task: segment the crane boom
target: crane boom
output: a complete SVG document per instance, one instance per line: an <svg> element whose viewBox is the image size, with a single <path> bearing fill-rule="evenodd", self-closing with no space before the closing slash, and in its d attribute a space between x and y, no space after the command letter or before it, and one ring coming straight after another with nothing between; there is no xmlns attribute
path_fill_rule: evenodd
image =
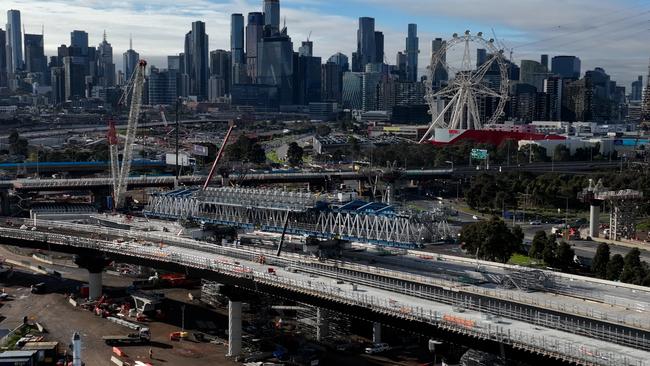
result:
<svg viewBox="0 0 650 366"><path fill-rule="evenodd" d="M130 171L132 161L133 147L137 130L139 117L142 101L145 71L147 63L143 60L140 60L133 76L131 92L131 102L127 128L122 161L117 181L117 186L114 190L114 195L115 207L120 209L124 204L124 196L126 192L127 185L127 181Z"/></svg>
<svg viewBox="0 0 650 366"><path fill-rule="evenodd" d="M222 145L219 150L217 155L206 180L203 186L203 191L208 187L213 176L215 172L217 166L222 156L233 129L236 127L233 123L231 123L227 132L224 138Z"/></svg>

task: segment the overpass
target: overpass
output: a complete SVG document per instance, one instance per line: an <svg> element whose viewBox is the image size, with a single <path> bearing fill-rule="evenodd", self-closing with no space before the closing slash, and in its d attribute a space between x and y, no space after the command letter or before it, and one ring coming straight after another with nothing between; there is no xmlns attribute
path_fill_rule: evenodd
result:
<svg viewBox="0 0 650 366"><path fill-rule="evenodd" d="M503 345L507 355L540 363L561 361L567 364L596 365L629 365L646 366L650 356L648 308L631 308L569 298L554 294L541 301L535 301L536 294L466 284L452 278L442 279L434 275L424 275L409 270L357 264L339 260L317 260L295 253L276 258L270 250L223 246L177 237L166 233L100 228L96 226L42 221L34 231L0 226L0 241L4 244L89 255L106 255L115 260L132 262L157 268L170 268L239 287L276 295L415 331L428 336L439 337L494 350ZM647 289L602 281L612 291L633 291L640 301L650 296ZM498 267L502 265L459 259L453 266L469 261L476 265ZM583 287L596 280L572 276ZM454 258L446 258L434 265L442 266ZM276 274L268 274L268 267L277 268ZM624 316L614 316L612 308Z"/></svg>

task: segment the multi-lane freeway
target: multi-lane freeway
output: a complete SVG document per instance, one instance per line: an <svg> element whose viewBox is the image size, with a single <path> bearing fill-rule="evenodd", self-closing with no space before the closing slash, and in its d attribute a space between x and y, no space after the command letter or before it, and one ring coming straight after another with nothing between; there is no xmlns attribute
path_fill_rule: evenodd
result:
<svg viewBox="0 0 650 366"><path fill-rule="evenodd" d="M414 251L402 251L399 256L377 256L368 251L356 251L356 260L320 260L296 253L275 257L269 249L221 246L158 232L101 228L90 225L50 222L37 222L36 229L26 230L0 226L0 238L7 244L34 245L45 243L59 250L75 251L82 250L100 251L116 257L179 265L249 282L255 285L281 289L352 307L363 308L409 322L428 325L485 340L497 341L515 349L524 349L581 364L624 365L643 365L650 358L649 329L650 293L643 288L566 275L554 275L554 285L546 291L526 292L498 287L489 279L494 276L503 276L517 269L497 264ZM268 272L269 267L277 269L274 274Z"/></svg>

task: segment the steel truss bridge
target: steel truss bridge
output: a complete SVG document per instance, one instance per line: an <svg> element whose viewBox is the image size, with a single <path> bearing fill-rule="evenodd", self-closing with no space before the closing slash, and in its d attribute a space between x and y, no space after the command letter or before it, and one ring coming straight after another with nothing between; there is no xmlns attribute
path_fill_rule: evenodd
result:
<svg viewBox="0 0 650 366"><path fill-rule="evenodd" d="M221 187L223 188L209 188L203 191L196 189L183 189L170 192L153 194L148 207L143 213L149 217L177 220L181 219L192 220L202 223L236 226L245 229L313 236L326 239L336 238L352 241L404 248L415 248L425 243L443 240L451 237L451 232L446 224L444 212L440 211L426 223L406 214L397 212L393 206L376 202L353 201L338 207L322 202L317 194L275 190Z"/></svg>
<svg viewBox="0 0 650 366"><path fill-rule="evenodd" d="M188 239L169 237L165 240L154 233L143 232L131 238L153 235L150 240L164 240L167 246L145 245L136 241L124 242L97 239L96 235L102 235L100 228L84 225L59 224L65 226L64 233L37 231L0 227L0 240L11 245L41 247L68 252L96 252L123 260L127 258L146 264L164 266L179 266L198 273L215 275L224 280L264 291L273 290L282 294L292 293L297 297L304 297L353 310L363 310L365 315L376 314L398 320L411 327L429 326L439 331L462 335L472 342L492 342L506 345L512 350L522 350L531 356L542 355L547 358L580 365L647 366L649 340L644 337L632 338L620 345L628 334L612 333L610 338L598 336L590 324L579 323L580 333L568 334L573 331L560 319L556 320L531 313L529 319L492 322L479 314L495 312L506 317L503 309L490 310L490 303L479 304L479 312L452 310L466 301L462 286L450 282L442 285L450 290L435 290L428 284L432 279L406 273L353 264L335 265L291 257L286 258L267 255L266 263L260 263L260 255L269 254L260 251L207 244ZM362 285L364 292L333 283L326 278L341 278ZM267 274L268 266L299 269L299 272L283 271L279 274ZM456 305L441 305L439 301ZM510 307L516 306L516 300ZM112 228L109 232L115 234Z"/></svg>

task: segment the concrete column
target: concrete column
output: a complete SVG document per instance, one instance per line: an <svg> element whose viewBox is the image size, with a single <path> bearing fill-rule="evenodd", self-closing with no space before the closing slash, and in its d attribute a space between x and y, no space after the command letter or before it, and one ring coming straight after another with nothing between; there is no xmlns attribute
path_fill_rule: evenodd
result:
<svg viewBox="0 0 650 366"><path fill-rule="evenodd" d="M242 303L238 301L234 301L230 300L228 308L229 316L228 331L228 351L227 356L232 357L236 357L241 354L242 342Z"/></svg>
<svg viewBox="0 0 650 366"><path fill-rule="evenodd" d="M328 336L329 326L329 322L327 318L327 313L326 309L317 308L316 319L316 340L320 342L326 337Z"/></svg>
<svg viewBox="0 0 650 366"><path fill-rule="evenodd" d="M102 272L89 272L89 299L92 300L96 299L102 296Z"/></svg>
<svg viewBox="0 0 650 366"><path fill-rule="evenodd" d="M599 225L599 221L600 207L599 202L591 202L590 207L589 231L589 236L592 238L597 238L599 234L599 230L598 229Z"/></svg>
<svg viewBox="0 0 650 366"><path fill-rule="evenodd" d="M381 331L381 323L375 322L373 324L373 343L380 343L382 342Z"/></svg>

